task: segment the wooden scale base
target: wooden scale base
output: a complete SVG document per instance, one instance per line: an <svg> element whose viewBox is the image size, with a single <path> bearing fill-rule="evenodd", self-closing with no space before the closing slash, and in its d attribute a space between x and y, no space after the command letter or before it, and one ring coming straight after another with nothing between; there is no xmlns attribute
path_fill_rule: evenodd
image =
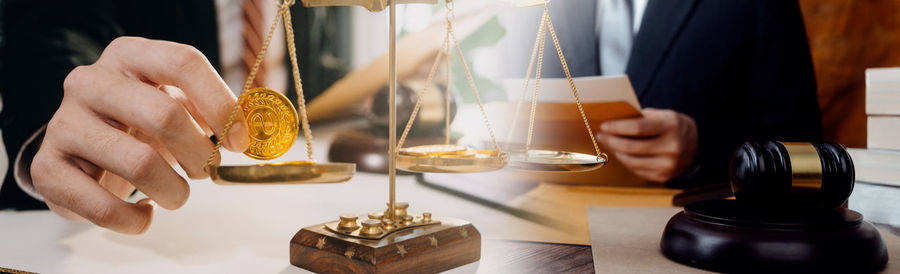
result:
<svg viewBox="0 0 900 274"><path fill-rule="evenodd" d="M290 264L318 273L435 273L448 270L480 260L481 248L481 234L470 222L450 218L442 217L439 224L414 227L396 231L377 240L354 237L334 232L326 227L330 222L306 227L297 232L290 242Z"/></svg>

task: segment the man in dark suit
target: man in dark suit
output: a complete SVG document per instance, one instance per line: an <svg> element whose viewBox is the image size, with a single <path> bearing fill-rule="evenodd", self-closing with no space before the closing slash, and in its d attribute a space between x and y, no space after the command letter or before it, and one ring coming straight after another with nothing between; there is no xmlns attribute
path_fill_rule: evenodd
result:
<svg viewBox="0 0 900 274"><path fill-rule="evenodd" d="M608 152L635 174L650 181L665 182L671 187L684 187L727 181L730 156L742 142L768 140L791 141L822 141L820 112L817 104L815 78L803 21L797 1L771 0L718 1L714 0L643 1L639 0L567 0L551 2L551 15L573 76L627 74L644 109L644 118L612 121L602 125L597 136ZM530 47L539 24L540 8L517 12L505 20L508 30L506 41L514 44L503 46L509 65L504 67L513 68L511 76L522 77L525 73ZM548 41L543 70L545 77L565 77L552 44ZM614 22L617 17L625 22Z"/></svg>

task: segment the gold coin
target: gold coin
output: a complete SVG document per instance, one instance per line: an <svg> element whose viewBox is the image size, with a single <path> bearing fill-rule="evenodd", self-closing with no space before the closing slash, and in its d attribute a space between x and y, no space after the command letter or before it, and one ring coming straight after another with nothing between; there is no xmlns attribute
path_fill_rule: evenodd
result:
<svg viewBox="0 0 900 274"><path fill-rule="evenodd" d="M431 157L452 158L470 158L475 157L478 155L478 151L473 149L467 148L467 149L461 152L452 154L434 155L430 156Z"/></svg>
<svg viewBox="0 0 900 274"><path fill-rule="evenodd" d="M316 165L316 161L312 160L302 160L298 161L292 161L282 162L270 163L260 164L256 166L297 166L312 165Z"/></svg>
<svg viewBox="0 0 900 274"><path fill-rule="evenodd" d="M298 131L298 114L289 100L282 94L273 90L265 88L257 88L247 91L241 106L247 125L250 143L244 154L256 159L265 160L275 159L288 151L296 139Z"/></svg>
<svg viewBox="0 0 900 274"><path fill-rule="evenodd" d="M446 145L443 144L439 145L427 145L417 146L400 149L399 153L402 155L415 156L426 156L431 157L447 155L463 155L467 154L468 149L466 146L456 145Z"/></svg>

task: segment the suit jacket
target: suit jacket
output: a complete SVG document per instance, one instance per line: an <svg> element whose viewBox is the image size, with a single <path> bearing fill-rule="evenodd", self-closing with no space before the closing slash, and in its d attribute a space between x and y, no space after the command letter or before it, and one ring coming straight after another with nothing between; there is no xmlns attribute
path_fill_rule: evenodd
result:
<svg viewBox="0 0 900 274"><path fill-rule="evenodd" d="M687 114L696 121L699 137L699 151L692 171L668 184L674 187L684 187L713 182L727 182L730 157L740 144L747 141L822 141L821 115L817 103L815 78L803 20L797 0L649 0L639 30L635 37L626 69L642 107L671 109ZM597 0L566 0L552 2L550 9L553 22L573 76L601 75L596 27ZM504 49L512 77L523 77L538 26L541 8L516 12L503 20L507 26L507 37L503 43L516 43L500 47ZM552 43L548 37L543 70L545 77L564 77Z"/></svg>
<svg viewBox="0 0 900 274"><path fill-rule="evenodd" d="M74 1L66 0L33 1L28 0L2 0L2 48L0 52L0 90L4 104L0 119L0 124L11 166L26 139L48 122L60 104L63 96L62 82L75 66L92 64L112 40L120 36L135 36L172 41L192 45L201 51L217 69L221 69L215 5L213 0L163 0L147 1L91 0ZM350 61L342 60L337 66L320 62L321 58L306 58L328 54L340 57L349 56L347 35L338 35L349 32L349 24L340 17L349 15L349 10L344 8L320 8L316 14L296 3L292 9L300 65L304 78L304 90L307 96L315 96L329 86L346 72ZM0 208L45 208L44 204L21 191L13 178L14 167L10 167L0 191ZM289 83L288 94L292 97L293 84ZM30 159L23 159L24 165L30 165Z"/></svg>

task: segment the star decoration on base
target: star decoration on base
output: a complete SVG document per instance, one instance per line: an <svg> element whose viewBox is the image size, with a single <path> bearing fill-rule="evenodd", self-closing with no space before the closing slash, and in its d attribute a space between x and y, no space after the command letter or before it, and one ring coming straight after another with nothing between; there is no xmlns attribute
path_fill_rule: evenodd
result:
<svg viewBox="0 0 900 274"><path fill-rule="evenodd" d="M344 254L348 259L352 259L352 256L355 255L355 251L356 251L355 247L350 246Z"/></svg>
<svg viewBox="0 0 900 274"><path fill-rule="evenodd" d="M404 256L408 253L403 245L397 245L397 249L398 249L397 253L402 257L406 257Z"/></svg>
<svg viewBox="0 0 900 274"><path fill-rule="evenodd" d="M320 250L324 248L326 238L324 237L322 237L318 239L316 246Z"/></svg>
<svg viewBox="0 0 900 274"><path fill-rule="evenodd" d="M437 247L438 245L438 239L433 235L432 235L428 237L430 244L433 247Z"/></svg>

